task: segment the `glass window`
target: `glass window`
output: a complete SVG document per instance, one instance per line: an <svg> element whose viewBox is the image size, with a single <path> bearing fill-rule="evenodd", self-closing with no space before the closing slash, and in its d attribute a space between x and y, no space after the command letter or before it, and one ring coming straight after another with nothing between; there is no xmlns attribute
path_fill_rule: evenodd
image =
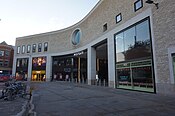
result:
<svg viewBox="0 0 175 116"><path fill-rule="evenodd" d="M32 48L32 52L36 52L36 44L33 44Z"/></svg>
<svg viewBox="0 0 175 116"><path fill-rule="evenodd" d="M174 80L175 78L175 54L173 54L172 57L172 62L173 68Z"/></svg>
<svg viewBox="0 0 175 116"><path fill-rule="evenodd" d="M0 56L4 56L4 51L0 50Z"/></svg>
<svg viewBox="0 0 175 116"><path fill-rule="evenodd" d="M4 66L8 67L9 65L9 61L5 61Z"/></svg>
<svg viewBox="0 0 175 116"><path fill-rule="evenodd" d="M117 83L117 87L120 88L130 89L143 91L154 92L154 79L152 67L152 58L151 47L150 40L151 42L150 34L149 21L148 19L144 19L144 20L126 29L115 35L116 53L116 73L117 79L116 77Z"/></svg>
<svg viewBox="0 0 175 116"><path fill-rule="evenodd" d="M78 45L80 42L80 36L81 34L79 29L75 30L72 36L72 44L74 45Z"/></svg>
<svg viewBox="0 0 175 116"><path fill-rule="evenodd" d="M134 10L136 11L143 7L143 1L141 0L137 0L134 4Z"/></svg>
<svg viewBox="0 0 175 116"><path fill-rule="evenodd" d="M104 33L107 29L107 23L103 25L103 31Z"/></svg>
<svg viewBox="0 0 175 116"><path fill-rule="evenodd" d="M45 52L48 51L48 42L45 42L44 45L44 50Z"/></svg>
<svg viewBox="0 0 175 116"><path fill-rule="evenodd" d="M5 51L5 56L9 56L10 54L10 52L9 51Z"/></svg>
<svg viewBox="0 0 175 116"><path fill-rule="evenodd" d="M31 47L31 45L27 45L27 53L30 53Z"/></svg>
<svg viewBox="0 0 175 116"><path fill-rule="evenodd" d="M42 43L39 43L38 46L38 52L41 52L42 50Z"/></svg>
<svg viewBox="0 0 175 116"><path fill-rule="evenodd" d="M118 23L122 20L122 16L121 13L117 15L116 18L116 23Z"/></svg>
<svg viewBox="0 0 175 116"><path fill-rule="evenodd" d="M125 52L124 47L124 41L123 32L117 35L116 36L116 54L117 62L124 61L125 59L124 52L125 54L124 50Z"/></svg>
<svg viewBox="0 0 175 116"><path fill-rule="evenodd" d="M3 63L3 61L0 61L0 66L4 66Z"/></svg>
<svg viewBox="0 0 175 116"><path fill-rule="evenodd" d="M17 54L20 54L20 46L18 46L17 49Z"/></svg>
<svg viewBox="0 0 175 116"><path fill-rule="evenodd" d="M25 51L25 45L23 45L22 48L22 52L24 55Z"/></svg>

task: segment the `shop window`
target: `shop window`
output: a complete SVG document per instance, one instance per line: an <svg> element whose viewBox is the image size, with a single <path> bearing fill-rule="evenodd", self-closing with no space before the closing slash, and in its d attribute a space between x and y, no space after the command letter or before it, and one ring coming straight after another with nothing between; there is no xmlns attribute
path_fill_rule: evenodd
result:
<svg viewBox="0 0 175 116"><path fill-rule="evenodd" d="M0 50L0 56L4 56L4 51Z"/></svg>
<svg viewBox="0 0 175 116"><path fill-rule="evenodd" d="M116 56L116 63L117 87L120 88L131 89L143 91L154 92L154 77L152 67L152 59L151 46L150 39L151 41L150 34L149 22L148 18L147 18L142 21L139 22L134 25L127 28L120 32L115 35L115 40L116 48L115 46Z"/></svg>
<svg viewBox="0 0 175 116"><path fill-rule="evenodd" d="M26 53L25 52L25 45L23 45L22 48L22 54Z"/></svg>
<svg viewBox="0 0 175 116"><path fill-rule="evenodd" d="M121 13L117 15L116 18L116 23L118 23L122 20L122 16Z"/></svg>
<svg viewBox="0 0 175 116"><path fill-rule="evenodd" d="M30 53L31 47L31 45L27 45L27 53Z"/></svg>
<svg viewBox="0 0 175 116"><path fill-rule="evenodd" d="M103 25L103 32L107 31L107 23Z"/></svg>
<svg viewBox="0 0 175 116"><path fill-rule="evenodd" d="M20 46L18 46L17 49L17 54L20 54Z"/></svg>
<svg viewBox="0 0 175 116"><path fill-rule="evenodd" d="M45 42L44 45L44 50L45 52L48 51L48 42Z"/></svg>
<svg viewBox="0 0 175 116"><path fill-rule="evenodd" d="M42 43L39 43L38 46L38 52L41 52L42 50Z"/></svg>
<svg viewBox="0 0 175 116"><path fill-rule="evenodd" d="M36 53L36 44L33 44L32 49L33 54L35 51Z"/></svg>
<svg viewBox="0 0 175 116"><path fill-rule="evenodd" d="M143 7L143 1L141 0L137 0L134 4L134 8L135 12Z"/></svg>

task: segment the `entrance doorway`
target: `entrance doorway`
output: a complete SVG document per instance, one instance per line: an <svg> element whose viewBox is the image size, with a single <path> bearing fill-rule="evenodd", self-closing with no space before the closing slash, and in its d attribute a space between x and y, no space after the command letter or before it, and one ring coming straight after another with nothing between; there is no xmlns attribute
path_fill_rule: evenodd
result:
<svg viewBox="0 0 175 116"><path fill-rule="evenodd" d="M46 77L45 72L44 70L40 71L32 71L32 81L46 81Z"/></svg>
<svg viewBox="0 0 175 116"><path fill-rule="evenodd" d="M108 62L107 47L107 41L104 42L96 46L96 73L97 71L96 77L97 81L97 85L106 86L108 86Z"/></svg>

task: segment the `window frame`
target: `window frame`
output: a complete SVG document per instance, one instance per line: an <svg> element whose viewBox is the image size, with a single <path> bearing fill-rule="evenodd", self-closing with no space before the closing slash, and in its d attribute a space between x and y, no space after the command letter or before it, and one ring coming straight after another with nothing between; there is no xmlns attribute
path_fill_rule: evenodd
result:
<svg viewBox="0 0 175 116"><path fill-rule="evenodd" d="M32 47L32 53L35 53L36 51L36 44L33 44Z"/></svg>
<svg viewBox="0 0 175 116"><path fill-rule="evenodd" d="M0 57L6 56L5 55L5 51L4 50L0 50L1 52ZM2 55L1 56L1 54L2 54Z"/></svg>
<svg viewBox="0 0 175 116"><path fill-rule="evenodd" d="M25 45L22 45L22 54L26 53L25 52Z"/></svg>
<svg viewBox="0 0 175 116"><path fill-rule="evenodd" d="M143 0L137 0L134 4L134 10L135 12L142 8L143 6ZM139 2L141 2L141 6L138 8L136 7Z"/></svg>
<svg viewBox="0 0 175 116"><path fill-rule="evenodd" d="M116 24L122 21L122 14L120 12L116 17ZM118 22L118 17L120 17L120 20Z"/></svg>
<svg viewBox="0 0 175 116"><path fill-rule="evenodd" d="M17 46L17 54L20 54L20 46Z"/></svg>
<svg viewBox="0 0 175 116"><path fill-rule="evenodd" d="M27 45L27 53L30 53L31 49L31 45Z"/></svg>
<svg viewBox="0 0 175 116"><path fill-rule="evenodd" d="M48 42L45 42L44 45L44 52L47 52L48 50Z"/></svg>
<svg viewBox="0 0 175 116"><path fill-rule="evenodd" d="M108 24L106 22L103 26L103 32L107 31L108 27Z"/></svg>
<svg viewBox="0 0 175 116"><path fill-rule="evenodd" d="M42 43L39 43L38 46L38 52L42 52Z"/></svg>

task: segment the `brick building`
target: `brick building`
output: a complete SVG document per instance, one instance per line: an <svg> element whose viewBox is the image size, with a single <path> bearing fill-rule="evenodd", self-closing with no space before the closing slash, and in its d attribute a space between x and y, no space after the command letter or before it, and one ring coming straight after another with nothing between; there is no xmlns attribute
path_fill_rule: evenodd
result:
<svg viewBox="0 0 175 116"><path fill-rule="evenodd" d="M0 75L11 75L12 73L13 60L14 52L13 46L9 45L4 41L1 43L0 44Z"/></svg>
<svg viewBox="0 0 175 116"><path fill-rule="evenodd" d="M27 76L30 81L49 81L53 79L64 80L67 78L76 82L82 82L90 84L96 84L103 85L120 89L124 89L141 91L166 94L175 94L175 25L175 17L174 13L175 1L173 0L104 0L100 0L98 4L93 8L87 16L77 23L67 28L61 30L45 33L16 38L16 51L14 59L14 67L13 74L19 75L21 73Z"/></svg>

